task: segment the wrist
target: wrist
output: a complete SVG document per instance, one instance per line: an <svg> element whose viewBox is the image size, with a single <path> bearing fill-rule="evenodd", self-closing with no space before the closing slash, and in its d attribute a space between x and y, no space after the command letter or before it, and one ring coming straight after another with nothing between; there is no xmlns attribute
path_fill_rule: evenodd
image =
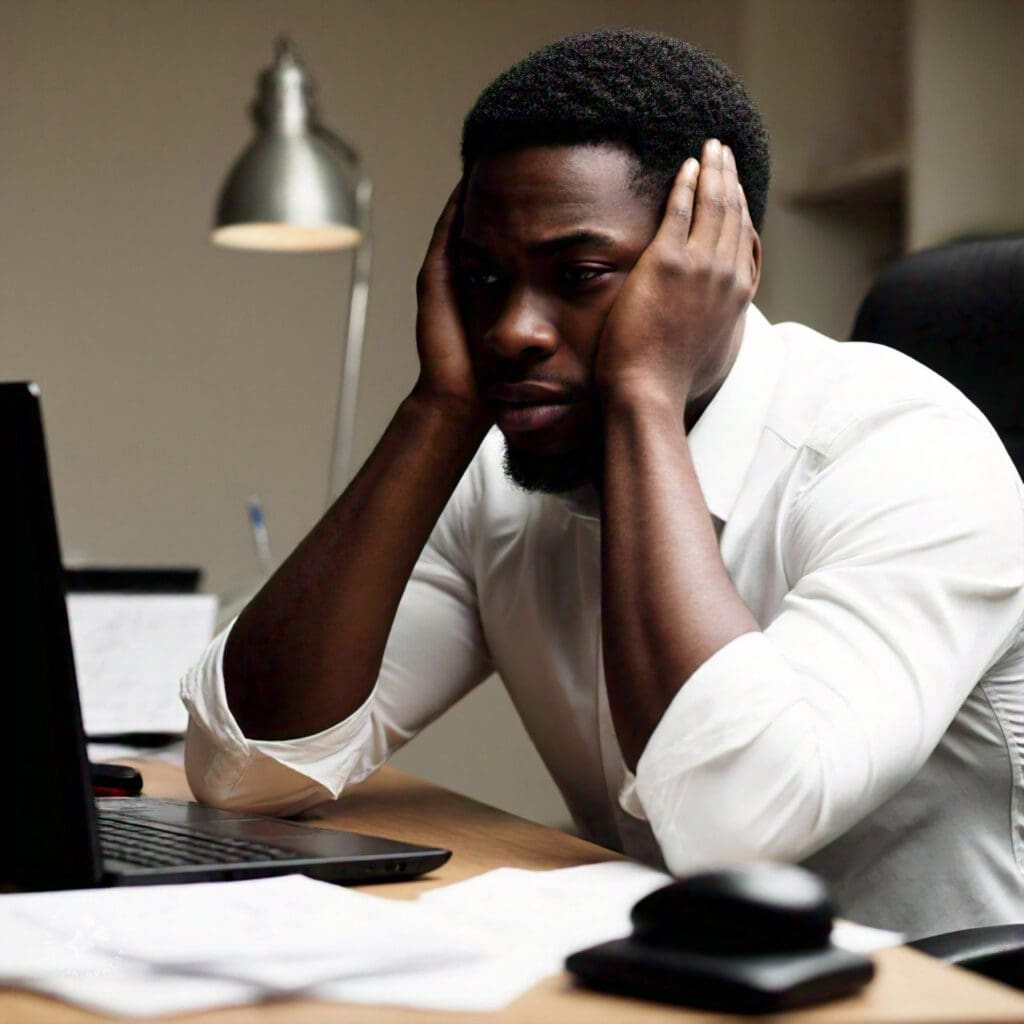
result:
<svg viewBox="0 0 1024 1024"><path fill-rule="evenodd" d="M494 420L484 405L476 399L454 395L436 393L419 380L402 403L402 408L412 415L441 423L461 434L482 439Z"/></svg>
<svg viewBox="0 0 1024 1024"><path fill-rule="evenodd" d="M606 419L622 415L648 414L678 419L681 423L686 403L687 388L671 387L653 378L634 376L621 376L600 386L600 395L603 413Z"/></svg>

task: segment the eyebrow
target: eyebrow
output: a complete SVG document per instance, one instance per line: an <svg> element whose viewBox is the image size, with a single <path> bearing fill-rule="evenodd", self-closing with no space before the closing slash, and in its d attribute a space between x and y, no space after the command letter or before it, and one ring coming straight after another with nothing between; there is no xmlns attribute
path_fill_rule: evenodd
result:
<svg viewBox="0 0 1024 1024"><path fill-rule="evenodd" d="M550 255L580 246L588 246L600 249L610 249L616 246L617 240L611 235L591 229L582 229L561 235L527 244L528 253L540 255ZM487 256L486 248L471 241L460 238L458 242L459 247L471 254Z"/></svg>

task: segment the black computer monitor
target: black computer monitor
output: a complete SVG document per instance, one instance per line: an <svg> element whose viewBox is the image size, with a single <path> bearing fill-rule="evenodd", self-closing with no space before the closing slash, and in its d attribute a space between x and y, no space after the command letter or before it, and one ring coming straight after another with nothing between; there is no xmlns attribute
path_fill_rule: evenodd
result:
<svg viewBox="0 0 1024 1024"><path fill-rule="evenodd" d="M102 873L95 817L91 815L92 793L67 615L60 548L45 446L39 392L33 383L0 383L0 586L5 597L0 612L0 649L2 653L0 743L8 769L0 783L0 887L62 888L95 885Z"/></svg>

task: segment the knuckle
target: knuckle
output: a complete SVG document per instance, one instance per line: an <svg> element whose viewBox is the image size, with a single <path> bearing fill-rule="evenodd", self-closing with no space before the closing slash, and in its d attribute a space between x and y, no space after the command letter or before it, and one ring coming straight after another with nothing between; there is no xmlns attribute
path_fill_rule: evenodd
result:
<svg viewBox="0 0 1024 1024"><path fill-rule="evenodd" d="M745 302L752 296L753 286L753 280L747 268L740 266L735 266L731 272L729 278L729 291L738 297L741 302Z"/></svg>
<svg viewBox="0 0 1024 1024"><path fill-rule="evenodd" d="M727 204L725 199L721 192L717 190L707 191L699 200L703 208L716 215L721 216L726 212Z"/></svg>
<svg viewBox="0 0 1024 1024"><path fill-rule="evenodd" d="M718 276L719 286L723 292L730 293L737 289L738 281L738 277L734 267L720 270Z"/></svg>
<svg viewBox="0 0 1024 1024"><path fill-rule="evenodd" d="M731 287L736 280L737 272L735 264L730 260L723 258L712 261L712 275L716 281L726 288Z"/></svg>
<svg viewBox="0 0 1024 1024"><path fill-rule="evenodd" d="M676 184L674 191L678 197L678 201L687 203L691 202L697 191L696 183L690 180L684 180Z"/></svg>
<svg viewBox="0 0 1024 1024"><path fill-rule="evenodd" d="M690 268L690 260L681 253L664 251L657 254L656 266L660 274L665 277L674 278L686 275Z"/></svg>
<svg viewBox="0 0 1024 1024"><path fill-rule="evenodd" d="M699 251L691 255L688 262L690 275L700 279L706 279L711 277L713 269L713 261L704 253Z"/></svg>

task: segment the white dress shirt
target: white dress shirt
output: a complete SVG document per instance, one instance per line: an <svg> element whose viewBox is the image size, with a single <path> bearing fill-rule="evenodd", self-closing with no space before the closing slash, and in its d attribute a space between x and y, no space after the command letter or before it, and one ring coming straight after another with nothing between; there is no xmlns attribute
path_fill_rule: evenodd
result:
<svg viewBox="0 0 1024 1024"><path fill-rule="evenodd" d="M976 925L1024 921L1024 498L1019 477L992 428L971 403L941 378L892 349L861 343L836 343L800 325L772 326L751 307L739 355L726 381L689 435L693 459L730 578L763 629L728 643L684 682L649 741L633 777L624 766L610 715L602 667L599 504L590 486L566 496L527 494L505 480L500 433L489 434L434 530L402 598L374 693L353 716L312 737L272 742L244 738L226 703L221 667L225 631L181 684L190 715L186 771L196 796L211 803L286 814L327 799L372 773L390 754L496 669L584 837L680 873L755 858L802 861L829 881L842 914L916 936Z"/></svg>

